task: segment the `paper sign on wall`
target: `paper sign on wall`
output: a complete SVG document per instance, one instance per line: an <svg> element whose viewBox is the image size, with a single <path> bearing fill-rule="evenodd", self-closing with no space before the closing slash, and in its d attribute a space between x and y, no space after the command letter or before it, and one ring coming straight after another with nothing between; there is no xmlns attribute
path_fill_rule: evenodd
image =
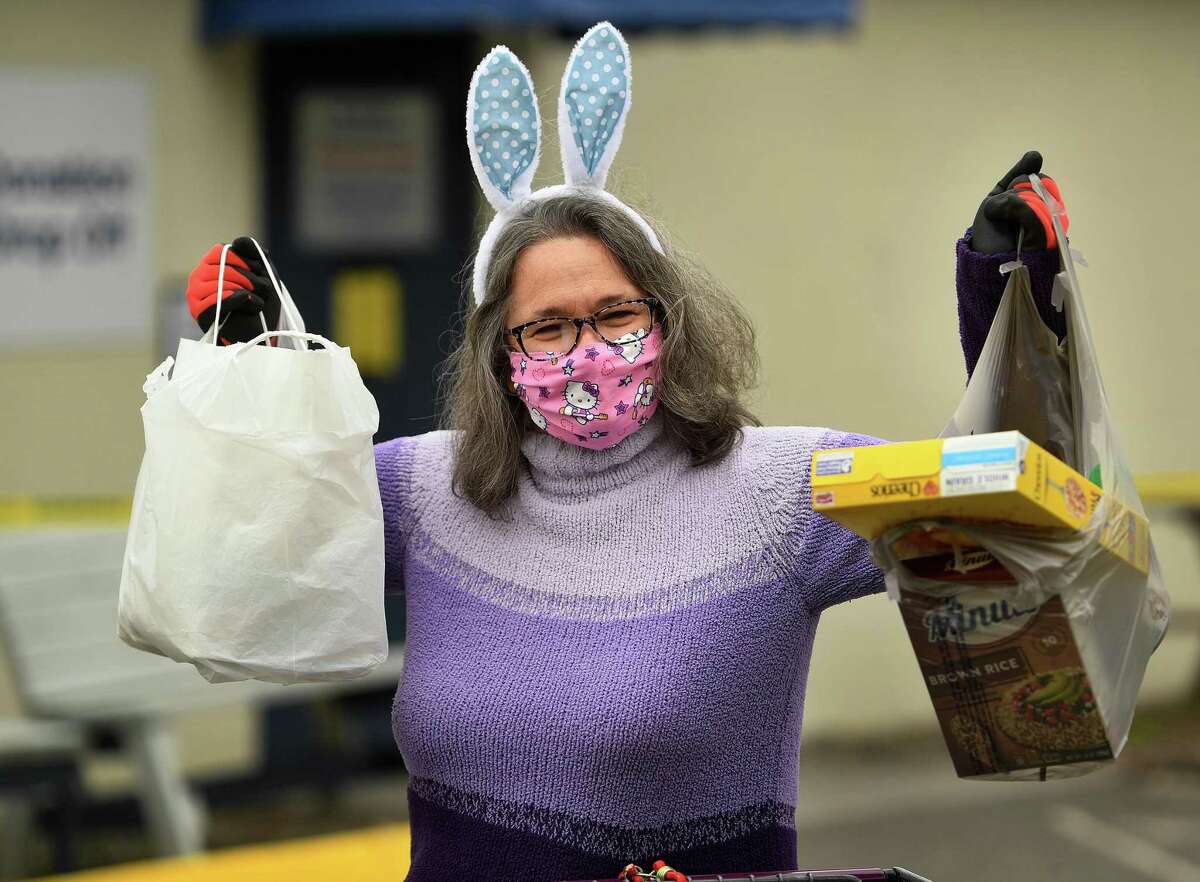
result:
<svg viewBox="0 0 1200 882"><path fill-rule="evenodd" d="M119 345L149 340L153 321L149 250L150 108L146 84L135 76L0 69L0 228L0 348L45 344Z"/></svg>

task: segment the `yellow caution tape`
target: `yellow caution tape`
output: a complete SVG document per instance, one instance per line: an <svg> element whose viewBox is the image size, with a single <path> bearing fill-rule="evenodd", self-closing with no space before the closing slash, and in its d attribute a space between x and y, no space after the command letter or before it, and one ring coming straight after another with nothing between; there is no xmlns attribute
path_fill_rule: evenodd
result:
<svg viewBox="0 0 1200 882"><path fill-rule="evenodd" d="M1188 508L1200 508L1200 472L1181 472L1165 473L1140 475L1135 481L1139 494L1145 504L1173 505Z"/></svg>
<svg viewBox="0 0 1200 882"><path fill-rule="evenodd" d="M0 498L0 528L19 528L94 525L110 526L127 524L131 513L132 496L100 497L54 497L10 496Z"/></svg>
<svg viewBox="0 0 1200 882"><path fill-rule="evenodd" d="M21 528L89 525L104 526L124 525L128 523L132 505L132 496L90 497L39 497L27 495L0 497L0 528ZM1200 508L1200 472L1180 472L1142 475L1136 479L1136 485L1144 503Z"/></svg>

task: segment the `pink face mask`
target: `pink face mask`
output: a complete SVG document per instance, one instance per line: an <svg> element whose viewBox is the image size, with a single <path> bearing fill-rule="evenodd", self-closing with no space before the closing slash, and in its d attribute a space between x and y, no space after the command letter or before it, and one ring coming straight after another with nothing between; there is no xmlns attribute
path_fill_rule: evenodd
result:
<svg viewBox="0 0 1200 882"><path fill-rule="evenodd" d="M568 355L545 361L535 361L520 351L510 353L512 389L527 407L532 420L540 429L565 442L600 451L612 447L647 423L657 407L658 357L661 341L661 329L657 325L644 337L629 333L611 345L601 340L580 344Z"/></svg>

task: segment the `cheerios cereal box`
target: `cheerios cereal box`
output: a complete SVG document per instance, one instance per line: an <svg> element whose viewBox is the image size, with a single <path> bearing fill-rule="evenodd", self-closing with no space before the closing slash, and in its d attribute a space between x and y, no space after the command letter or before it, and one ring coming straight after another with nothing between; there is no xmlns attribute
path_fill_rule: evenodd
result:
<svg viewBox="0 0 1200 882"><path fill-rule="evenodd" d="M871 540L890 527L917 519L933 517L1082 530L1088 525L1104 490L1016 431L960 437L817 451L813 454L811 475L812 509ZM1149 528L1145 518L1110 499L1101 540L1104 547L1144 574L1149 568Z"/></svg>

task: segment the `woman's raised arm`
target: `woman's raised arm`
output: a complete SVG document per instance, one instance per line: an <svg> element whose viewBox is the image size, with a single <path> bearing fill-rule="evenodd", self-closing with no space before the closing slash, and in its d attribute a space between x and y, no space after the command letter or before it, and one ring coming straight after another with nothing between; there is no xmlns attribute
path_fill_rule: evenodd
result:
<svg viewBox="0 0 1200 882"><path fill-rule="evenodd" d="M1029 269L1033 294L1042 320L1062 339L1066 334L1065 317L1051 306L1051 291L1060 263L1052 226L1044 204L1032 191L1027 176L1041 171L1042 157L1032 150L1010 169L981 203L974 224L958 242L956 280L961 341L969 377L976 364L1007 281L999 266L1015 258L1019 237L1022 259ZM789 541L791 559L802 561L802 575L814 611L883 590L883 576L870 558L869 543L837 523L810 511L796 512L798 524ZM829 431L818 440L817 450L884 443L879 439L859 434ZM1052 179L1042 176L1048 190L1062 203L1061 195ZM810 499L803 499L803 507L811 509ZM1061 214L1066 228L1065 206Z"/></svg>
<svg viewBox="0 0 1200 882"><path fill-rule="evenodd" d="M1032 292L1041 319L1062 339L1066 333L1065 316L1050 304L1054 279L1059 270L1059 256L1053 228L1044 204L1032 191L1028 175L1041 171L1042 157L1037 151L1029 151L1001 179L983 200L973 223L956 245L957 264L956 283L960 336L969 378L977 363L1006 283L1006 277L1000 273L1000 266L1016 257L1018 239L1021 245L1021 259L1029 269ZM1062 204L1062 198L1054 179L1040 175L1048 191ZM1069 227L1064 205L1061 215L1064 231Z"/></svg>

